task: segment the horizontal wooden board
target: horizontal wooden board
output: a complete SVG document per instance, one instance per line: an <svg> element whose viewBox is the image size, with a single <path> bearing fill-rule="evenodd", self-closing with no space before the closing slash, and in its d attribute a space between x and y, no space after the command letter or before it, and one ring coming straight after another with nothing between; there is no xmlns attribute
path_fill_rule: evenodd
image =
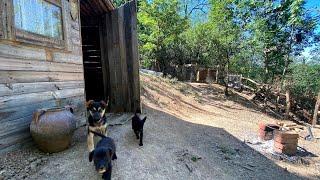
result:
<svg viewBox="0 0 320 180"><path fill-rule="evenodd" d="M82 65L83 64L83 60L81 55L77 55L66 53L55 52L51 55L53 56L53 61L56 62L62 62L69 63L78 64Z"/></svg>
<svg viewBox="0 0 320 180"><path fill-rule="evenodd" d="M35 93L25 94L13 96L8 96L0 97L0 107L4 107L9 108L14 107L18 107L22 105L25 105L38 102L52 100L58 100L64 98L79 96L83 96L84 94L84 88L78 88L76 89L69 89L53 91L42 92L40 93Z"/></svg>
<svg viewBox="0 0 320 180"><path fill-rule="evenodd" d="M83 73L75 73L55 72L40 72L20 71L0 71L0 83L21 83L26 82L24 83L33 82L43 82L62 81L84 81L84 77Z"/></svg>
<svg viewBox="0 0 320 180"><path fill-rule="evenodd" d="M3 122L3 123L0 127L0 139L3 138L5 138L7 135L13 133L11 132L16 132L21 130L29 128L31 122L33 117L33 115L29 115L31 116L28 116L14 120L10 121ZM74 114L76 119L78 119L81 117L86 117L83 115L84 114L79 112Z"/></svg>
<svg viewBox="0 0 320 180"><path fill-rule="evenodd" d="M8 108L4 107L0 108L0 123L3 124L7 122L8 121L13 121L17 119L19 119L30 116L38 109L44 108L59 107L63 106L68 105L72 106L76 115L79 115L84 116L85 114L85 101L84 96L76 96L78 97L73 97L57 100L52 100L35 103L24 105L17 107Z"/></svg>
<svg viewBox="0 0 320 180"><path fill-rule="evenodd" d="M10 107L12 108L2 107L0 109L0 123L7 121L13 120L21 118L32 115L33 112L37 109L43 108L46 107L55 107L56 105L56 101L54 100L50 100L52 101L45 101L37 103L27 104L29 105L24 105L17 107Z"/></svg>
<svg viewBox="0 0 320 180"><path fill-rule="evenodd" d="M23 129L18 132L14 132L11 134L9 134L7 138L0 138L0 150L6 148L8 148L10 146L25 142L28 138L29 141L31 138L29 129Z"/></svg>
<svg viewBox="0 0 320 180"><path fill-rule="evenodd" d="M26 83L22 83L4 84L0 84L0 97L4 96L8 96L24 94L40 92L51 91L67 89L82 88L84 88L84 82L82 81L67 81L65 82L46 82Z"/></svg>
<svg viewBox="0 0 320 180"><path fill-rule="evenodd" d="M18 59L10 58L0 57L0 70L23 71L30 71L59 72L83 72L83 66L79 64L59 63L46 61L32 60Z"/></svg>
<svg viewBox="0 0 320 180"><path fill-rule="evenodd" d="M6 147L14 142L18 142L19 140L23 140L23 134L25 131L29 132L29 126L31 122L33 113L36 109L43 108L58 107L62 107L68 105L72 106L74 110L74 114L77 122L77 127L81 126L81 125L85 124L86 120L85 115L86 117L86 110L84 100L84 96L79 96L77 97L65 98L57 100L44 101L39 103L34 103L26 105L19 106L19 108L7 108L2 107L0 110L0 123L2 124L0 128L0 144L6 144Z"/></svg>
<svg viewBox="0 0 320 180"><path fill-rule="evenodd" d="M0 56L5 57L9 57L14 58L14 57L22 59L26 59L41 60L45 60L46 58L46 53L44 49L34 48L32 48L24 46L16 46L5 44L0 44Z"/></svg>
<svg viewBox="0 0 320 180"><path fill-rule="evenodd" d="M20 130L11 132L11 133L6 135L6 137L0 137L0 153L6 151L12 147L15 147L12 149L14 149L25 143L32 143L32 140L30 132L29 127L25 127L25 128ZM76 119L77 123L82 121L86 119L84 117L80 117L82 118Z"/></svg>

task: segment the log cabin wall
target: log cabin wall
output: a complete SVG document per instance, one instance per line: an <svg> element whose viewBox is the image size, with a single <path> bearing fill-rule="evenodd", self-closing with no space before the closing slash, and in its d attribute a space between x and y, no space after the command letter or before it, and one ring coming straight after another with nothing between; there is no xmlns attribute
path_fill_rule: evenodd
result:
<svg viewBox="0 0 320 180"><path fill-rule="evenodd" d="M78 127L85 123L85 108L84 103L85 99L84 86L83 67L80 29L80 17L76 10L80 8L78 0L56 0L61 4L63 29L63 44L61 46L49 45L45 42L40 41L30 42L24 40L23 36L19 39L14 27L13 4L13 0L1 0L0 3L0 120L1 124L0 129L0 151L7 149L13 145L30 141L29 126L34 111L39 108L46 108L69 105L74 107ZM71 5L74 5L71 13ZM54 2L55 0L51 0L48 2ZM73 13L73 18L70 14Z"/></svg>

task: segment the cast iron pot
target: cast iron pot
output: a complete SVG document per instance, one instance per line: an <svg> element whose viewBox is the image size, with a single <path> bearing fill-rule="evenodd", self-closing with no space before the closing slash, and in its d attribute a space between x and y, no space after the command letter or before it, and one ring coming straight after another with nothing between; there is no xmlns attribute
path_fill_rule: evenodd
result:
<svg viewBox="0 0 320 180"><path fill-rule="evenodd" d="M64 107L62 108L58 108L40 109L35 112L33 116L33 119L30 125L30 130L32 137L34 141L37 145L39 149L45 152L59 152L67 149L70 145L74 131L76 128L76 122L75 118L73 114L73 109L70 107Z"/></svg>

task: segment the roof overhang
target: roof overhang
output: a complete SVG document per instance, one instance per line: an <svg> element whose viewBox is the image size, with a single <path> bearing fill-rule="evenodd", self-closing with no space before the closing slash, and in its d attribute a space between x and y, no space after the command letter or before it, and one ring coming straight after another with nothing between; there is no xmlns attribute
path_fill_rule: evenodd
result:
<svg viewBox="0 0 320 180"><path fill-rule="evenodd" d="M106 13L111 11L115 8L111 0L80 0L80 6L81 14L87 16L98 16Z"/></svg>

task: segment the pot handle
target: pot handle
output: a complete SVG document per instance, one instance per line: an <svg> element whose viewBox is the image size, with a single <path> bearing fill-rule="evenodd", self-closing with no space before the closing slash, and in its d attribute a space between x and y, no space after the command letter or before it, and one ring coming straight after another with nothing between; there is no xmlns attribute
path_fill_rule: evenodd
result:
<svg viewBox="0 0 320 180"><path fill-rule="evenodd" d="M43 113L44 115L46 111L42 109L40 110L38 110L34 113L33 118L35 121L35 123L38 123L38 121L41 115L42 117Z"/></svg>
<svg viewBox="0 0 320 180"><path fill-rule="evenodd" d="M73 115L74 113L74 109L71 105L68 105L64 107L71 112Z"/></svg>

